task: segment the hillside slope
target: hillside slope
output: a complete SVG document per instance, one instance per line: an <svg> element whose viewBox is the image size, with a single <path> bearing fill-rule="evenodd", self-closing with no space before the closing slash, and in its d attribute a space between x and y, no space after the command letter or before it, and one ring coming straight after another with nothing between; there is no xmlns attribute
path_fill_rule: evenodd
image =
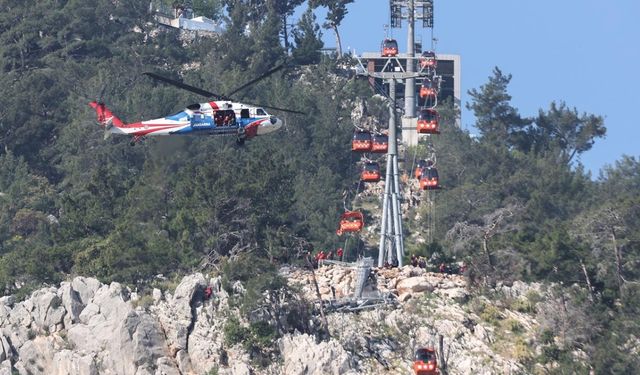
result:
<svg viewBox="0 0 640 375"><path fill-rule="evenodd" d="M543 297L551 293L544 285L519 283L494 289L492 298L470 295L462 276L430 273L408 266L401 269L374 270L378 285L370 288L399 294L401 303L362 312L333 312L327 314L330 336L319 340L313 335L290 332L271 344L274 350L268 363L260 363L245 344L230 344L229 320L237 319L240 326L249 326L240 317L237 306L245 291L242 285L235 283L230 294L223 288L219 277L207 279L201 274L186 275L174 291L155 289L148 295L141 296L118 283L103 284L94 279L78 277L55 288L39 289L23 302L16 302L12 296L0 299L0 325L2 332L1 373L16 371L21 374L251 374L407 374L411 370L413 348L436 343L440 334L444 337L444 350L449 374L480 374L535 373L535 359L546 347L535 339L540 326L535 314L545 309ZM316 275L324 299L331 299L329 283L339 290L348 289L354 272L347 268L324 266L317 270ZM315 298L308 270L284 268L280 271L309 298ZM213 296L205 299L204 290L212 286ZM318 324L320 317L311 314L311 319ZM576 352L574 356L578 362L583 354ZM283 305L292 301L282 300Z"/></svg>

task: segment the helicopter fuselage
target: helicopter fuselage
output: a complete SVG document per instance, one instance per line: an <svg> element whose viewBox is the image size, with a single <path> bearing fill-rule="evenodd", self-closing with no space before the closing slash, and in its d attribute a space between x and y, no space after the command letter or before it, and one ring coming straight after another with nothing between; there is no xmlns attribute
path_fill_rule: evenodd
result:
<svg viewBox="0 0 640 375"><path fill-rule="evenodd" d="M212 101L210 102L198 103L190 105L183 110L169 116L126 124L115 117L108 108L101 104L94 102L89 104L98 112L98 119L108 132L115 134L128 135L138 138L149 136L194 134L201 135L236 135L244 139L248 139L258 135L264 135L275 131L282 127L282 120L270 115L262 108L229 101Z"/></svg>

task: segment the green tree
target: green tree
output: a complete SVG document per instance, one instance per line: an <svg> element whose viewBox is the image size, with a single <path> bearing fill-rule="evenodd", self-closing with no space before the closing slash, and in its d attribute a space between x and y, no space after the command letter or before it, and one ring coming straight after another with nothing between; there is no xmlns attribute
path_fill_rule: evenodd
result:
<svg viewBox="0 0 640 375"><path fill-rule="evenodd" d="M522 118L518 113L517 109L510 104L511 99L511 95L508 94L507 87L511 80L512 76L503 74L499 68L495 67L493 71L493 76L489 77L489 82L481 86L479 90L473 89L469 91L472 101L466 105L469 110L473 111L476 121L475 126L480 132L483 138L494 145L501 145L509 147L513 146L517 146L521 149L527 150L529 146L526 141L525 127L531 123L531 120Z"/></svg>
<svg viewBox="0 0 640 375"><path fill-rule="evenodd" d="M323 27L333 30L336 38L336 45L338 57L342 57L342 47L341 40L338 28L347 14L348 12L347 5L354 2L354 0L311 0L309 5L314 8L321 6L326 7L328 10L326 17L326 21L323 25Z"/></svg>
<svg viewBox="0 0 640 375"><path fill-rule="evenodd" d="M324 45L321 39L322 35L316 22L315 21L315 16L311 8L308 8L293 31L295 46L292 50L292 56L295 62L295 63L303 65L308 64L314 64L319 62L321 57L321 52L320 50Z"/></svg>
<svg viewBox="0 0 640 375"><path fill-rule="evenodd" d="M606 129L603 124L604 122L601 116L583 114L579 115L577 109L568 109L565 103L557 105L554 101L546 113L540 110L538 117L535 120L535 125L530 132L530 137L535 138L535 148L538 153L550 152L557 155L557 161L561 163L570 164L575 157L591 149L597 138L605 137Z"/></svg>

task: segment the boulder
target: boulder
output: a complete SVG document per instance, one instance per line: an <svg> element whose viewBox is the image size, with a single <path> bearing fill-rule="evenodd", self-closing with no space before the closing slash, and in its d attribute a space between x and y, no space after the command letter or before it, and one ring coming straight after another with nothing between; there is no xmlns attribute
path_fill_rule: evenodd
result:
<svg viewBox="0 0 640 375"><path fill-rule="evenodd" d="M37 374L48 375L54 373L53 363L54 351L53 340L49 337L38 336L34 340L28 341L19 349L19 355L20 361L28 374Z"/></svg>
<svg viewBox="0 0 640 375"><path fill-rule="evenodd" d="M42 289L44 290L35 291L32 295L30 299L33 303L34 307L31 313L35 324L41 329L49 329L49 327L54 326L61 323L66 313L65 309L62 305L62 300L54 291Z"/></svg>
<svg viewBox="0 0 640 375"><path fill-rule="evenodd" d="M64 375L99 375L98 365L97 365L95 356L92 354L86 355L82 355L76 352L66 349L54 353L53 366L55 372L51 374Z"/></svg>
<svg viewBox="0 0 640 375"><path fill-rule="evenodd" d="M154 304L158 304L162 299L162 292L160 289L154 288L152 292L152 296L154 303Z"/></svg>
<svg viewBox="0 0 640 375"><path fill-rule="evenodd" d="M13 368L10 360L7 359L7 360L2 361L0 364L0 375L13 375Z"/></svg>
<svg viewBox="0 0 640 375"><path fill-rule="evenodd" d="M16 300L15 296L11 295L7 296L4 296L0 297L0 305L6 306L9 307L13 307L13 304L14 306Z"/></svg>
<svg viewBox="0 0 640 375"><path fill-rule="evenodd" d="M334 339L316 344L315 338L306 334L299 335L287 335L281 338L278 343L284 360L282 373L294 375L333 374L344 374L349 368L349 355L338 341Z"/></svg>
<svg viewBox="0 0 640 375"><path fill-rule="evenodd" d="M14 357L13 349L12 347L7 339L4 335L0 335L0 362L2 362L8 359L13 361Z"/></svg>
<svg viewBox="0 0 640 375"><path fill-rule="evenodd" d="M79 317L81 313L85 306L82 302L80 295L77 291L72 288L71 283L67 282L63 282L58 290L58 294L62 301L62 305L66 312L64 319L65 326L70 327L71 325L79 322Z"/></svg>
<svg viewBox="0 0 640 375"><path fill-rule="evenodd" d="M71 283L71 286L73 290L77 291L81 302L83 305L87 305L91 301L96 291L103 285L96 279L92 278L80 277L75 277Z"/></svg>
<svg viewBox="0 0 640 375"><path fill-rule="evenodd" d="M202 274L198 273L194 275L185 276L176 289L174 294L171 298L167 295L166 301L155 307L153 311L157 314L158 318L166 336L167 343L172 354L175 355L178 351L187 349L187 344L189 331L193 326L193 320L192 303L201 302L202 292L206 286L206 282Z"/></svg>
<svg viewBox="0 0 640 375"><path fill-rule="evenodd" d="M97 304L93 303L89 303L81 312L78 317L79 321L80 322L84 324L88 324L89 321L95 316L100 313L100 308Z"/></svg>
<svg viewBox="0 0 640 375"><path fill-rule="evenodd" d="M156 370L155 375L182 375L182 374L172 359L168 357L159 357L156 363Z"/></svg>
<svg viewBox="0 0 640 375"><path fill-rule="evenodd" d="M120 321L125 319L132 307L127 301L129 293L120 283L114 282L108 286L104 285L99 288L95 293L92 300L99 308L100 314L104 316L107 320Z"/></svg>
<svg viewBox="0 0 640 375"><path fill-rule="evenodd" d="M399 295L409 293L414 294L426 291L434 291L434 286L427 281L427 279L421 276L416 276L402 279L397 283L396 288Z"/></svg>
<svg viewBox="0 0 640 375"><path fill-rule="evenodd" d="M33 319L29 309L25 308L26 300L25 302L19 303L12 309L8 320L11 325L15 325L23 327L29 327Z"/></svg>

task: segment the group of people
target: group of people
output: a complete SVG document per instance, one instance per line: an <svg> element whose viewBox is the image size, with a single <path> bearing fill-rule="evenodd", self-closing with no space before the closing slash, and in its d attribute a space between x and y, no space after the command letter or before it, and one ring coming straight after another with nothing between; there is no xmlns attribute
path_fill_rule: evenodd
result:
<svg viewBox="0 0 640 375"><path fill-rule="evenodd" d="M417 258L415 254L412 254L410 264L414 267L426 268L427 262L425 258L421 256Z"/></svg>
<svg viewBox="0 0 640 375"><path fill-rule="evenodd" d="M464 274L468 268L464 262L458 264L458 263L449 264L442 262L438 267L438 273L457 274ZM411 265L414 267L427 268L427 261L424 257L420 256L418 258L415 254L411 254Z"/></svg>
<svg viewBox="0 0 640 375"><path fill-rule="evenodd" d="M321 260L333 260L334 258L334 252L332 251L325 253L324 250L320 250L314 257L315 261L318 262ZM343 255L344 253L342 248L341 247L336 250L335 254L338 260L342 260Z"/></svg>

